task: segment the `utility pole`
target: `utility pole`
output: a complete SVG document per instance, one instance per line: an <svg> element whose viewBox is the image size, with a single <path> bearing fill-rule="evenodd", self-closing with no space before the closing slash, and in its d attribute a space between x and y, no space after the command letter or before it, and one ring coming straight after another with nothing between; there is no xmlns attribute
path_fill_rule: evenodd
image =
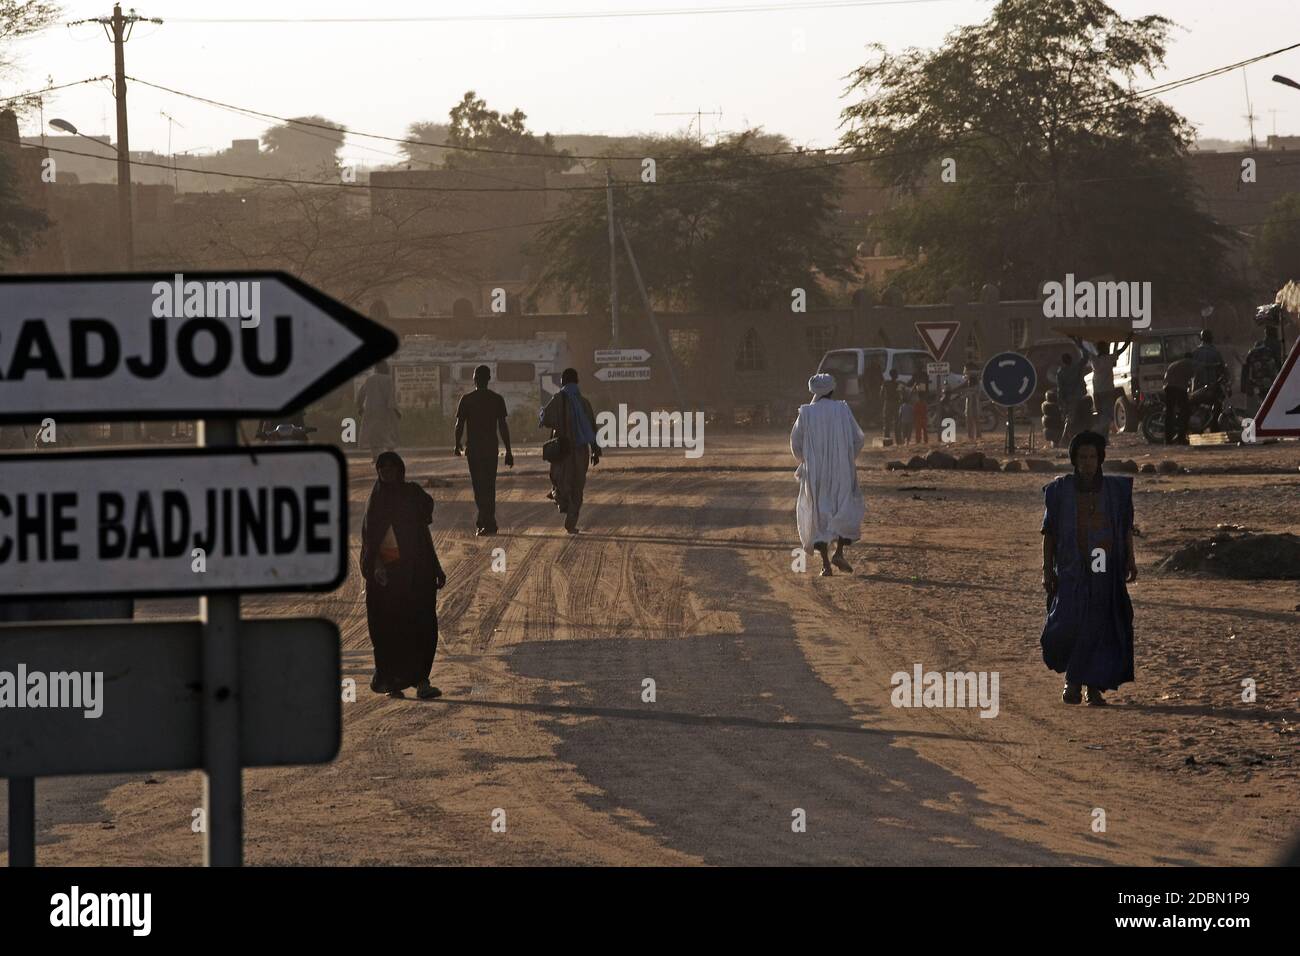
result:
<svg viewBox="0 0 1300 956"><path fill-rule="evenodd" d="M129 141L127 115L124 57L124 44L129 38L135 23L143 21L158 24L164 22L158 18L147 18L136 15L133 8L129 15L123 15L120 5L115 3L112 16L76 21L72 25L93 22L101 24L114 46L115 66L114 92L116 102L119 245L124 269L130 272L134 267L134 243Z"/></svg>
<svg viewBox="0 0 1300 956"><path fill-rule="evenodd" d="M617 347L620 343L619 313L614 210L613 203L613 188L611 170L607 165L606 174L606 190L609 252L610 262L610 297L611 319L611 346Z"/></svg>

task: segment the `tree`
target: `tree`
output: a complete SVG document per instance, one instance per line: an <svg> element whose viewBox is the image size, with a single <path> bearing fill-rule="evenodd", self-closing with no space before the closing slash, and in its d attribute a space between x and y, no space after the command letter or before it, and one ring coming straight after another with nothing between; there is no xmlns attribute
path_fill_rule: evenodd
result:
<svg viewBox="0 0 1300 956"><path fill-rule="evenodd" d="M448 145L493 150L489 152L448 150L443 161L450 168L468 168L498 166L540 166L557 171L564 171L574 164L568 152L557 148L550 133L540 137L527 131L525 126L526 114L517 108L507 115L487 108L487 103L470 90L450 112L450 129L447 138ZM526 155L511 155L512 152Z"/></svg>
<svg viewBox="0 0 1300 956"><path fill-rule="evenodd" d="M39 234L50 225L50 221L44 212L28 205L22 197L12 161L6 156L6 149L0 146L0 264L6 259L24 252L34 244Z"/></svg>
<svg viewBox="0 0 1300 956"><path fill-rule="evenodd" d="M1158 302L1193 305L1236 291L1223 254L1234 235L1199 209L1185 159L1194 134L1184 119L1156 99L1134 97L1138 76L1150 77L1163 61L1171 21L1157 15L1125 20L1101 0L1000 0L987 22L955 30L935 52L910 49L895 56L874 44L872 60L853 72L847 94L862 97L843 111L843 145L858 149L882 181L905 190L908 197L880 218L880 236L910 259L899 284L912 295L939 298L955 283L972 289L993 280L1007 297L1035 297L1042 281L1073 273L1081 278L1108 273L1124 281L1152 281ZM956 182L941 179L945 166Z"/></svg>
<svg viewBox="0 0 1300 956"><path fill-rule="evenodd" d="M1266 219L1260 229L1252 251L1252 261L1256 272L1266 288L1275 289L1292 280L1300 280L1300 193L1289 193L1277 200L1270 208Z"/></svg>
<svg viewBox="0 0 1300 956"><path fill-rule="evenodd" d="M283 173L325 179L336 177L339 164L338 154L343 144L347 128L316 115L293 118L288 122L268 129L262 136L262 143L268 155ZM309 126L298 125L303 123L313 124Z"/></svg>
<svg viewBox="0 0 1300 956"><path fill-rule="evenodd" d="M36 238L49 224L49 219L43 212L30 206L25 202L18 182L15 164L7 154L18 149L17 145L0 144L0 261L24 252L35 242ZM11 41L37 32L52 23L61 11L57 5L39 0L0 0L0 75L6 72L9 64L5 52ZM4 104L17 111L30 104L20 100Z"/></svg>
<svg viewBox="0 0 1300 956"><path fill-rule="evenodd" d="M439 211L440 198L367 208L356 190L313 185L265 186L246 191L236 203L228 193L206 196L208 214L197 216L186 228L171 231L167 248L161 249L154 264L161 269L198 269L285 270L360 310L395 284L414 279L456 281L463 278L466 268L464 243L421 225Z"/></svg>
<svg viewBox="0 0 1300 956"><path fill-rule="evenodd" d="M408 142L401 145L402 152L406 155L408 162L424 166L432 166L443 165L445 156L448 151L439 147L447 143L451 128L447 123L415 122L408 127L406 138L425 145L418 145Z"/></svg>
<svg viewBox="0 0 1300 956"><path fill-rule="evenodd" d="M657 150L656 183L643 183L640 178L617 186L614 199L615 215L628 236L649 295L657 306L666 308L759 310L790 307L793 288L805 289L809 305L827 301L818 278L846 278L851 250L833 228L838 190L836 171L821 159L803 155L773 156L753 150L756 133L747 131L702 148L693 138L661 141ZM530 248L542 261L531 296L544 291L578 295L590 310L601 310L609 297L608 233L605 192L597 187L570 195L556 220L542 228ZM617 258L622 310L639 310L633 276L620 242Z"/></svg>

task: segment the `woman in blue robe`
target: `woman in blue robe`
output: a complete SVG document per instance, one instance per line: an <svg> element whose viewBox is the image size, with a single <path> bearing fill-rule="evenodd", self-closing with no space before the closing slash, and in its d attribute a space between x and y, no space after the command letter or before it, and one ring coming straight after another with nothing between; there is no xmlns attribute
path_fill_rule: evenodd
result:
<svg viewBox="0 0 1300 956"><path fill-rule="evenodd" d="M1042 525L1043 543L1043 584L1047 593L1048 615L1041 636L1042 657L1049 668L1066 676L1061 700L1075 705L1085 697L1089 705L1105 705L1102 693L1134 680L1134 654L1133 609L1126 585L1137 579L1132 535L1133 523L1132 478L1105 476L1100 469L1105 456L1106 437L1086 430L1072 439L1069 452L1074 474L1061 476L1044 487L1045 509Z"/></svg>

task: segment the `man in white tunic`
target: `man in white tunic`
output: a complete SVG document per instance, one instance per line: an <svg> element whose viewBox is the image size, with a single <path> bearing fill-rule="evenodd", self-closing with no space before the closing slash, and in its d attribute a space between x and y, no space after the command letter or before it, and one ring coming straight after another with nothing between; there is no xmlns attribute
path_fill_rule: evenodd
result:
<svg viewBox="0 0 1300 956"><path fill-rule="evenodd" d="M820 576L832 576L832 565L846 572L853 572L843 553L843 547L859 538L865 511L865 501L857 480L856 459L864 443L864 436L848 404L832 398L835 382L831 374L819 373L808 381L813 400L801 406L791 436L791 450L799 464L795 474L800 484L796 512L799 537L804 550L817 550L824 564ZM833 557L827 553L832 540L835 546Z"/></svg>

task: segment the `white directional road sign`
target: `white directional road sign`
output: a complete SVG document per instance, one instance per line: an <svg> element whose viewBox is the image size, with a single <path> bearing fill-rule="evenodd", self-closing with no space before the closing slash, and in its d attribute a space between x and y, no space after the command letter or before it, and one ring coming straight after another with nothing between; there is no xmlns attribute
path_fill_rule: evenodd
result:
<svg viewBox="0 0 1300 956"><path fill-rule="evenodd" d="M0 777L177 770L203 767L201 621L147 622L0 626ZM241 621L239 631L240 757L245 767L329 762L337 755L341 738L341 691L339 635L336 625L325 619L276 618Z"/></svg>
<svg viewBox="0 0 1300 956"><path fill-rule="evenodd" d="M0 421L97 421L277 415L300 408L396 350L399 341L392 332L284 272L233 272L223 273L0 276Z"/></svg>
<svg viewBox="0 0 1300 956"><path fill-rule="evenodd" d="M1300 436L1300 356L1300 339L1297 340L1279 374L1271 386L1256 416L1256 435L1262 437Z"/></svg>
<svg viewBox="0 0 1300 956"><path fill-rule="evenodd" d="M301 446L260 450L188 448L184 449L0 456L0 594L18 597L120 594L142 595L332 589L342 582L348 570L346 468L344 457L330 446Z"/></svg>
<svg viewBox="0 0 1300 956"><path fill-rule="evenodd" d="M604 368L597 370L594 374L599 381L606 382L631 381L642 381L649 380L651 376L651 368L643 367L624 367Z"/></svg>
<svg viewBox="0 0 1300 956"><path fill-rule="evenodd" d="M651 354L648 350L627 348L629 349L598 349L594 351L595 365L614 365L622 363L644 363L650 359Z"/></svg>

